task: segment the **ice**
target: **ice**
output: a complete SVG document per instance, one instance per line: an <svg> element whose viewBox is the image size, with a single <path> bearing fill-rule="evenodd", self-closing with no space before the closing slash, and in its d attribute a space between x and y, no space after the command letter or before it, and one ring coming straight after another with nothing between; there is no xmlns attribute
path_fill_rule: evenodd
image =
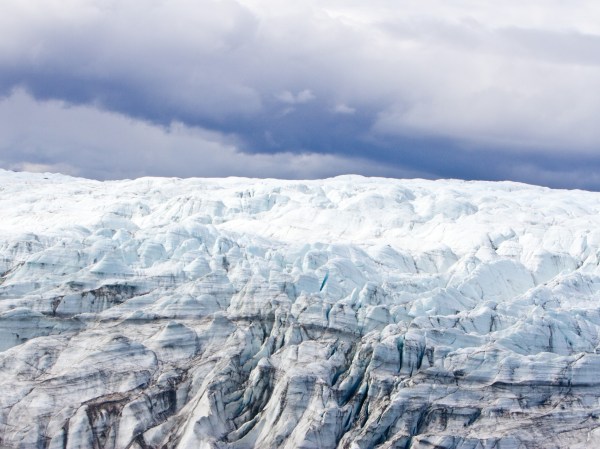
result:
<svg viewBox="0 0 600 449"><path fill-rule="evenodd" d="M149 178L105 183L53 174L34 174L0 171L0 436L0 446L11 448L204 448L209 449L330 448L334 449L596 447L600 440L600 193L556 190L508 182L398 180L349 176L311 181Z"/></svg>

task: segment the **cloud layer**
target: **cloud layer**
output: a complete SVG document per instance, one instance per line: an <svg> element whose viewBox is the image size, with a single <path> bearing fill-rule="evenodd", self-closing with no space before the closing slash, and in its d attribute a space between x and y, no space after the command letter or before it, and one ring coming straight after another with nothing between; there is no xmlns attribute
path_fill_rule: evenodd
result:
<svg viewBox="0 0 600 449"><path fill-rule="evenodd" d="M210 177L233 176L299 178L317 178L361 172L367 175L393 176L398 177L431 176L430 174L387 166L365 158L326 154L281 152L271 154L259 153L243 153L238 150L235 137L174 122L167 127L152 124L116 113L102 111L90 106L71 106L59 101L37 102L23 91L17 91L0 104L0 133L3 137L0 147L0 165L10 169L40 172L59 172L102 179L114 179L147 176L199 176Z"/></svg>
<svg viewBox="0 0 600 449"><path fill-rule="evenodd" d="M330 0L301 2L188 0L63 0L59 1L5 0L0 7L0 93L3 97L0 107L12 125L2 128L0 161L6 166L45 165L93 177L129 177L147 174L176 175L228 175L312 177L351 171L369 174L504 179L599 189L600 129L596 123L600 113L600 5L590 1L503 2L501 7L484 2L388 1L363 2ZM52 108L65 121L71 105L85 117L76 129L43 117ZM106 160L105 148L119 148L123 156L117 161ZM205 168L193 170L185 159L205 161ZM41 138L44 122L57 125ZM27 116L37 116L38 125L27 125ZM91 117L99 119L98 133Z"/></svg>

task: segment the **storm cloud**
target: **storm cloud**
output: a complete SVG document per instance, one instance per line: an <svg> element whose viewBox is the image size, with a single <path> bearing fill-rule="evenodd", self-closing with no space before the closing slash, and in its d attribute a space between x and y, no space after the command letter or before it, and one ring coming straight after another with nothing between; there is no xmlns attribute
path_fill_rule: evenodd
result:
<svg viewBox="0 0 600 449"><path fill-rule="evenodd" d="M72 0L52 1L4 0L0 6L0 96L0 164L6 168L60 171L103 179L146 175L319 177L351 172L368 175L509 179L561 187L600 189L600 126L600 5L585 1L503 2L500 7L483 2L405 1L304 1Z"/></svg>

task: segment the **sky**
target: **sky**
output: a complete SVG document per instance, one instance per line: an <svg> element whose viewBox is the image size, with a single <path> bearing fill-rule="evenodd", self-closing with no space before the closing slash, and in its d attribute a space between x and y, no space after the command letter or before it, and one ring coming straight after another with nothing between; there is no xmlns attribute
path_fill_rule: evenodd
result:
<svg viewBox="0 0 600 449"><path fill-rule="evenodd" d="M352 173L369 176L507 180L564 188L600 189L600 2L576 0L485 1L323 0L1 0L0 11L0 168L40 172L56 172L98 179L119 179L146 176L208 177L237 176L312 179Z"/></svg>

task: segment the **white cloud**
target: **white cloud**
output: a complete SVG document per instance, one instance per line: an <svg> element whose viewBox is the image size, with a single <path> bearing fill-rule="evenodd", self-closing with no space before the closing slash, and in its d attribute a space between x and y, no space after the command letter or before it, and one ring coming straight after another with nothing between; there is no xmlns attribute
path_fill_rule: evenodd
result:
<svg viewBox="0 0 600 449"><path fill-rule="evenodd" d="M347 105L343 103L339 104L337 104L333 109L335 113L342 114L354 114L356 111L356 109Z"/></svg>
<svg viewBox="0 0 600 449"><path fill-rule="evenodd" d="M312 92L308 89L304 89L296 94L294 94L288 90L284 91L277 95L277 99L282 102L288 104L302 104L310 102L316 98Z"/></svg>

